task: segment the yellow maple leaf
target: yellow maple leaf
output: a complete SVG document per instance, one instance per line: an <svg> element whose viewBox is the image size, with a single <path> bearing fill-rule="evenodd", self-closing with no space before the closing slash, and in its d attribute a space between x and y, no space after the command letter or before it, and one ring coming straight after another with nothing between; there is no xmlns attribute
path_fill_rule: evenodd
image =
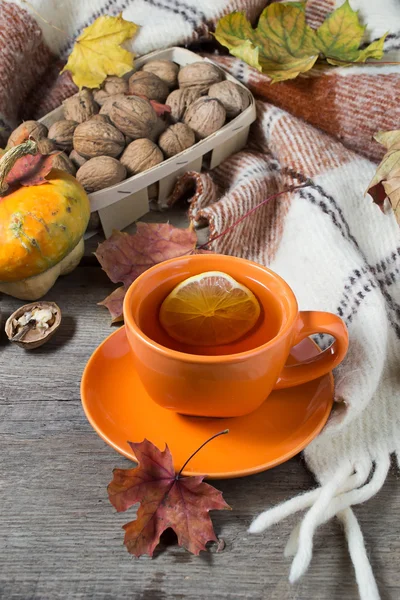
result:
<svg viewBox="0 0 400 600"><path fill-rule="evenodd" d="M385 132L378 132L373 138L386 147L387 151L380 164L377 168L376 172L368 187L367 191L382 209L385 198L389 198L398 223L400 224L400 130Z"/></svg>
<svg viewBox="0 0 400 600"><path fill-rule="evenodd" d="M102 16L96 19L93 24L86 28L77 39L63 71L71 71L73 82L80 88L84 87L93 88L98 88L108 75L121 76L133 69L134 54L120 46L123 42L133 38L139 27L135 23L124 20L121 13L118 17Z"/></svg>

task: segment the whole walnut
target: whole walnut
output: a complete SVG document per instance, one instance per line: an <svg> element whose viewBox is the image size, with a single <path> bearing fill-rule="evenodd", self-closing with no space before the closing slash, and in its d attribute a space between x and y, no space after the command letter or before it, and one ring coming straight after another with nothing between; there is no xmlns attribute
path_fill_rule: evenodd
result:
<svg viewBox="0 0 400 600"><path fill-rule="evenodd" d="M108 111L108 115L112 123L123 133L133 139L144 138L149 138L157 124L157 114L151 104L146 99L135 96L120 96L112 102Z"/></svg>
<svg viewBox="0 0 400 600"><path fill-rule="evenodd" d="M106 156L117 157L122 151L125 145L125 139L123 134L113 125L102 120L94 120L90 119L76 127L73 138L73 147L79 154L85 158L92 158L98 156Z"/></svg>
<svg viewBox="0 0 400 600"><path fill-rule="evenodd" d="M50 154L58 151L58 149L55 143L51 140L47 138L43 138L37 141L37 143L38 149L40 153L46 155L46 154Z"/></svg>
<svg viewBox="0 0 400 600"><path fill-rule="evenodd" d="M81 91L63 101L64 118L67 120L72 120L81 123L87 120L93 115L98 113L99 109L97 104L94 100L92 92L87 89L82 89Z"/></svg>
<svg viewBox="0 0 400 600"><path fill-rule="evenodd" d="M143 71L150 72L156 75L167 84L170 89L177 87L177 80L179 69L179 65L178 65L172 61L166 60L153 60L146 63L142 68Z"/></svg>
<svg viewBox="0 0 400 600"><path fill-rule="evenodd" d="M76 174L76 178L84 188L89 193L101 190L116 184L120 182L126 178L126 168L117 159L107 156L99 156L90 159L80 167Z"/></svg>
<svg viewBox="0 0 400 600"><path fill-rule="evenodd" d="M73 164L76 168L77 169L79 169L87 160L79 154L76 150L72 150L69 156L69 158Z"/></svg>
<svg viewBox="0 0 400 600"><path fill-rule="evenodd" d="M75 175L76 169L72 162L64 152L62 152L53 157L52 166L54 169L58 169L70 173L71 175Z"/></svg>
<svg viewBox="0 0 400 600"><path fill-rule="evenodd" d="M92 122L101 122L108 123L110 124L111 122L109 118L106 114L100 114L100 113L93 116L89 119Z"/></svg>
<svg viewBox="0 0 400 600"><path fill-rule="evenodd" d="M194 145L195 141L195 135L191 128L183 123L177 123L165 129L167 130L163 133L162 133L159 139L159 145L165 156L169 158Z"/></svg>
<svg viewBox="0 0 400 600"><path fill-rule="evenodd" d="M33 120L29 120L22 123L11 133L8 142L9 148L22 142L21 137L25 132L36 141L46 137L48 132L47 127L41 123Z"/></svg>
<svg viewBox="0 0 400 600"><path fill-rule="evenodd" d="M100 107L103 106L104 102L108 99L110 95L103 89L97 89L93 91L93 96L95 101Z"/></svg>
<svg viewBox="0 0 400 600"><path fill-rule="evenodd" d="M189 106L184 116L184 121L195 133L197 139L202 139L207 137L219 129L224 125L226 117L226 112L219 100L208 97L201 97Z"/></svg>
<svg viewBox="0 0 400 600"><path fill-rule="evenodd" d="M205 62L196 62L187 65L181 68L178 75L179 88L197 88L204 94L212 84L222 81L224 79L224 75L223 71L211 63Z"/></svg>
<svg viewBox="0 0 400 600"><path fill-rule="evenodd" d="M144 96L150 100L154 100L161 103L164 103L169 93L169 89L167 84L155 74L151 72L142 71L138 71L129 78L129 94L135 95Z"/></svg>
<svg viewBox="0 0 400 600"><path fill-rule="evenodd" d="M188 106L201 96L201 90L194 88L186 88L184 89L178 89L171 92L167 98L165 104L171 108L170 117L173 122L181 121Z"/></svg>
<svg viewBox="0 0 400 600"><path fill-rule="evenodd" d="M149 139L137 139L129 144L120 158L121 163L126 167L129 175L134 175L155 166L164 160L163 154L157 145Z"/></svg>
<svg viewBox="0 0 400 600"><path fill-rule="evenodd" d="M109 95L124 94L128 94L128 80L121 77L113 76L108 76L105 80L102 86L105 92Z"/></svg>
<svg viewBox="0 0 400 600"><path fill-rule="evenodd" d="M114 94L116 95L111 95L109 96L104 100L99 112L99 115L108 116L113 103L115 100L124 98L126 97L122 94Z"/></svg>
<svg viewBox="0 0 400 600"><path fill-rule="evenodd" d="M208 96L218 99L224 106L228 118L234 118L249 106L250 100L249 95L244 88L230 81L226 80L212 85L208 91Z"/></svg>
<svg viewBox="0 0 400 600"><path fill-rule="evenodd" d="M73 135L75 130L78 125L77 121L67 120L61 120L56 122L49 128L48 137L50 139L56 144L58 148L69 152L72 150L73 144Z"/></svg>

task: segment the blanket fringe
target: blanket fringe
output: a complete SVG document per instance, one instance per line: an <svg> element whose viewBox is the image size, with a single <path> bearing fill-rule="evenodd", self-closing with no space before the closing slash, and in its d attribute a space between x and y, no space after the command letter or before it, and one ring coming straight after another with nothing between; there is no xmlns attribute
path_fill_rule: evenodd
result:
<svg viewBox="0 0 400 600"><path fill-rule="evenodd" d="M309 492L300 495L262 513L254 520L249 529L249 533L260 533L289 516L305 509L309 509L304 517L291 533L284 552L285 556L294 556L289 577L291 583L296 582L307 570L312 559L313 539L317 527L336 517L342 523L355 573L361 600L379 600L380 596L367 554L362 533L358 522L351 507L366 501L376 494L384 484L390 465L390 456L382 453L374 462L368 459L357 462L354 467L343 465L326 484Z"/></svg>

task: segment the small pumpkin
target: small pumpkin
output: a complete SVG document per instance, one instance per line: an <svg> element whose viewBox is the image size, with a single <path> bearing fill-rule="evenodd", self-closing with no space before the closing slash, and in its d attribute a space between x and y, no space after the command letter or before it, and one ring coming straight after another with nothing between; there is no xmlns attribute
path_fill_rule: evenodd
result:
<svg viewBox="0 0 400 600"><path fill-rule="evenodd" d="M90 205L88 197L83 188L73 176L61 170L51 169L41 184L7 189L6 178L16 161L23 156L37 153L37 143L33 140L28 140L4 153L0 161L0 292L22 299L34 301L42 297L54 284L59 275L68 273L79 263L84 251L83 238L90 216Z"/></svg>

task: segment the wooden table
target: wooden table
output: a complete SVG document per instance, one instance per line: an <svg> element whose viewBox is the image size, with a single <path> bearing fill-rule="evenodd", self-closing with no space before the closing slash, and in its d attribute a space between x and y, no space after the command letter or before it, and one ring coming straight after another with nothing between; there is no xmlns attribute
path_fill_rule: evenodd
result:
<svg viewBox="0 0 400 600"><path fill-rule="evenodd" d="M211 513L215 530L226 542L226 549L218 554L211 551L194 557L175 544L163 546L155 558L133 559L124 548L122 525L134 517L134 511L117 515L108 500L106 490L115 466L126 468L130 463L105 444L90 427L81 408L79 386L85 363L95 348L110 332L108 312L96 304L115 288L100 268L92 253L96 240L88 242L86 257L73 274L59 280L47 298L58 303L63 313L62 325L56 336L43 347L29 353L7 342L3 329L0 336L0 477L0 600L124 600L215 599L222 600L352 600L358 597L353 571L341 529L335 520L318 530L311 569L301 582L293 586L288 583L289 561L282 556L285 543L298 518L288 520L259 536L248 535L247 528L253 517L261 511L313 486L313 481L300 456L270 471L246 478L214 482L234 510ZM398 475L393 469L382 491L365 505L356 508L383 600L400 598L400 541L399 536L400 504ZM153 213L143 220L157 221L166 220L183 227L186 219L179 210L163 215ZM2 296L0 306L4 319L24 302Z"/></svg>

